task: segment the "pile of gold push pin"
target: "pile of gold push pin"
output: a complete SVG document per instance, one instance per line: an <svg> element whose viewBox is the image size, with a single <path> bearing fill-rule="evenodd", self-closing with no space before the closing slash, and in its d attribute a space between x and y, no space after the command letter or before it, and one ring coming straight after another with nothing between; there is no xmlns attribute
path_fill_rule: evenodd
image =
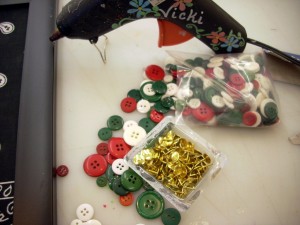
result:
<svg viewBox="0 0 300 225"><path fill-rule="evenodd" d="M178 198L183 199L192 191L203 177L206 172L212 164L211 159L206 153L203 154L194 148L194 144L179 136L172 130L170 130L158 138L154 146L153 147L144 149L134 156L133 163L140 166L146 171L153 176L167 188L173 192Z"/></svg>

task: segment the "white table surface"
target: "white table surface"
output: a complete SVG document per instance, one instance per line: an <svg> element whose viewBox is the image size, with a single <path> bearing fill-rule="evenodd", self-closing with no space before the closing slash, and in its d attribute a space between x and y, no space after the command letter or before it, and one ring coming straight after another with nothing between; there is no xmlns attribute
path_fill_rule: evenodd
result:
<svg viewBox="0 0 300 225"><path fill-rule="evenodd" d="M108 34L109 42L107 49L108 61L104 66L96 49L87 41L64 39L57 41L56 142L57 165L64 164L68 166L70 171L67 177L57 177L57 205L58 225L66 225L76 218L76 207L83 203L90 203L95 209L95 217L104 225L135 225L139 223L147 225L161 224L160 219L146 220L138 215L134 206L124 207L118 203L118 197L108 188L100 188L95 184L96 179L86 175L82 167L84 159L95 151L96 146L100 141L97 136L98 130L106 125L107 118L113 114L121 115L125 120L132 119L138 120L143 117L140 113L124 114L119 106L121 100L125 97L128 90L138 87L142 79L143 68L151 64L163 65L167 55L164 49L172 49L195 53L207 53L208 49L200 42L194 39L181 45L165 48L157 48L158 27L155 20L147 19L129 24ZM275 82L275 87L279 98L281 123L273 127L257 129L214 127L196 127L196 131L226 155L228 160L223 170L210 184L189 210L182 214L182 225L210 225L217 224L244 225L248 224L273 225L300 224L300 146L293 145L288 141L288 137L300 132L300 86ZM267 0L263 1L255 0L250 1L232 0L224 1L218 0L217 2L246 28L249 37L256 39L283 50L300 54L299 8L300 10L300 0ZM67 1L61 0L59 10ZM257 48L249 48L245 51L250 51Z"/></svg>

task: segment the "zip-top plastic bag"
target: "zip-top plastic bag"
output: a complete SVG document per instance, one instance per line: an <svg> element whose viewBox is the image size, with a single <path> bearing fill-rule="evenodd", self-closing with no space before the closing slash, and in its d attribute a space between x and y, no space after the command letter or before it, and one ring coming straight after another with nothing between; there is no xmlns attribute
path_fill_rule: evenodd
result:
<svg viewBox="0 0 300 225"><path fill-rule="evenodd" d="M199 124L215 126L261 127L275 124L279 122L278 109L278 103L271 76L265 65L265 57L263 52L251 54L231 54L210 56L206 55L198 55L187 53L170 51L168 52L176 61L176 63L169 63L166 67L167 72L175 76L179 89L176 95L176 115L178 119L182 119L190 125L195 125Z"/></svg>

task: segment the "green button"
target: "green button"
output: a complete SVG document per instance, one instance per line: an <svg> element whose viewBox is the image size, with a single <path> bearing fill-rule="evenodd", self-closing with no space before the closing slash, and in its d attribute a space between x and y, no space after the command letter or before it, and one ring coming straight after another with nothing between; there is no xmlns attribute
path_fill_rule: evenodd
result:
<svg viewBox="0 0 300 225"><path fill-rule="evenodd" d="M157 101L154 105L154 109L159 112L164 114L170 111L170 108L167 108L163 106L161 101Z"/></svg>
<svg viewBox="0 0 300 225"><path fill-rule="evenodd" d="M178 210L174 208L168 208L164 210L161 216L161 219L164 225L177 225L179 224L181 220L181 216Z"/></svg>
<svg viewBox="0 0 300 225"><path fill-rule="evenodd" d="M138 196L136 203L136 208L138 213L143 217L147 219L154 219L160 216L162 213L164 209L164 200L160 194L154 191L145 191Z"/></svg>
<svg viewBox="0 0 300 225"><path fill-rule="evenodd" d="M120 176L114 173L111 165L109 165L105 173L105 175L108 180L109 181L110 181L114 178Z"/></svg>
<svg viewBox="0 0 300 225"><path fill-rule="evenodd" d="M123 128L124 120L122 119L123 118L117 115L112 115L114 116L109 117L107 121L107 124L108 128L109 128L114 131L119 130L122 128Z"/></svg>
<svg viewBox="0 0 300 225"><path fill-rule="evenodd" d="M99 187L103 187L107 185L108 181L108 178L107 180L106 176L103 175L103 176L98 177L96 181L96 182Z"/></svg>
<svg viewBox="0 0 300 225"><path fill-rule="evenodd" d="M127 190L132 192L137 191L143 186L143 179L136 173L131 169L127 170L121 175L121 183L123 187Z"/></svg>
<svg viewBox="0 0 300 225"><path fill-rule="evenodd" d="M135 99L136 99L137 102L142 99L142 97L140 92L141 91L137 89L133 89L131 90L127 93L127 97L131 97Z"/></svg>
<svg viewBox="0 0 300 225"><path fill-rule="evenodd" d="M157 94L161 94L162 95L166 93L167 91L167 85L162 81L155 81L152 86L152 88Z"/></svg>
<svg viewBox="0 0 300 225"><path fill-rule="evenodd" d="M168 108L172 108L170 107L174 106L175 103L173 98L168 96L169 97L165 97L161 99L161 103L164 107Z"/></svg>
<svg viewBox="0 0 300 225"><path fill-rule="evenodd" d="M212 103L212 98L213 96L218 95L218 91L213 87L209 87L204 90L204 94L205 102L211 105Z"/></svg>
<svg viewBox="0 0 300 225"><path fill-rule="evenodd" d="M128 190L124 188L121 182L121 177L117 177L113 179L112 188L114 192L118 195L123 196L128 194L129 192Z"/></svg>
<svg viewBox="0 0 300 225"><path fill-rule="evenodd" d="M155 121L154 123L150 118L145 118L141 119L138 123L138 125L144 128L147 133L151 131L156 125Z"/></svg>
<svg viewBox="0 0 300 225"><path fill-rule="evenodd" d="M186 104L187 103L183 100L178 99L177 101L176 99L175 105L175 109L179 111L181 111L185 108Z"/></svg>
<svg viewBox="0 0 300 225"><path fill-rule="evenodd" d="M272 102L270 102L266 104L264 108L264 112L267 117L271 120L275 119L276 118L277 118L278 113L278 109L276 103Z"/></svg>
<svg viewBox="0 0 300 225"><path fill-rule="evenodd" d="M200 66L201 68L203 66L204 60L200 57L196 57L194 60L194 66L196 67Z"/></svg>
<svg viewBox="0 0 300 225"><path fill-rule="evenodd" d="M112 136L112 130L106 127L102 128L98 131L98 136L101 140L105 141L110 139Z"/></svg>

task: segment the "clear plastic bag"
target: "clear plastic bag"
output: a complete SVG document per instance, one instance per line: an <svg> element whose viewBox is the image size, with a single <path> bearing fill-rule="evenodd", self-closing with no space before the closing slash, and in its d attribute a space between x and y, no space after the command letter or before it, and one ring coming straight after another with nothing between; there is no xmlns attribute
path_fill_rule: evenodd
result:
<svg viewBox="0 0 300 225"><path fill-rule="evenodd" d="M177 63L168 65L170 73L176 74L176 81L179 87L179 90L176 96L176 117L183 120L189 125L201 124L205 125L218 126L257 127L269 126L279 122L279 111L278 102L270 73L265 66L265 57L263 52L251 54L231 54L211 56L205 55L197 55L180 52L172 52L167 52L175 59Z"/></svg>
<svg viewBox="0 0 300 225"><path fill-rule="evenodd" d="M187 126L182 123L178 124L175 123L175 118L171 116L167 116L152 130L148 134L138 145L133 147L131 151L126 155L125 160L130 167L137 173L159 193L180 211L186 211L199 196L206 183L215 177L224 165L226 161L226 156L215 149L215 148Z"/></svg>

